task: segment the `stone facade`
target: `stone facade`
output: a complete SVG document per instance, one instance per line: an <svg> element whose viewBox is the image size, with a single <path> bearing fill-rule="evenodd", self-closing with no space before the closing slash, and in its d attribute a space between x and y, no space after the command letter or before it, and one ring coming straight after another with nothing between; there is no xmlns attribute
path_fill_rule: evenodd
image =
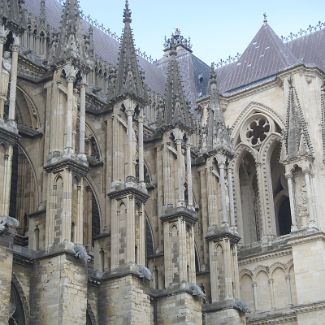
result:
<svg viewBox="0 0 325 325"><path fill-rule="evenodd" d="M52 0L0 0L0 188L0 324L75 325L133 324L153 325L184 324L198 325L269 324L305 325L320 324L325 316L325 221L323 217L325 188L325 98L324 75L325 63L317 55L325 42L325 30L323 24L309 34L286 43L275 34L266 20L245 52L234 61L210 67L193 55L190 42L177 30L166 40L163 58L155 62L141 56L136 49L131 26L131 11L127 0L123 15L124 29L119 40L111 33L84 20L77 0L66 0L63 4Z"/></svg>

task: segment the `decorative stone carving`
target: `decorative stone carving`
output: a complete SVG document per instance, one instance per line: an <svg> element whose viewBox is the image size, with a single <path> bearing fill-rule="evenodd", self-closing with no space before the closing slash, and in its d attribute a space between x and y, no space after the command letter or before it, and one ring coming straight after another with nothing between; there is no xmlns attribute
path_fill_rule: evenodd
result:
<svg viewBox="0 0 325 325"><path fill-rule="evenodd" d="M91 259L91 258L88 254L84 246L80 244L74 244L74 247L75 257L79 259L83 262L86 266Z"/></svg>
<svg viewBox="0 0 325 325"><path fill-rule="evenodd" d="M0 217L0 234L4 233L6 230L10 229L14 229L18 227L19 225L19 221L16 219L9 217Z"/></svg>

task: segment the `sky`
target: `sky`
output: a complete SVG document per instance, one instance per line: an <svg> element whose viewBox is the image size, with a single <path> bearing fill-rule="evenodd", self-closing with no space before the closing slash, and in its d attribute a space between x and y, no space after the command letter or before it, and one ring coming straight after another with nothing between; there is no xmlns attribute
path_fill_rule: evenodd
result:
<svg viewBox="0 0 325 325"><path fill-rule="evenodd" d="M325 0L216 0L129 0L129 4L132 11L132 25L136 46L155 59L159 59L163 54L163 46L165 36L169 37L178 27L185 38L190 37L194 54L208 64L243 52L263 23L263 14L266 13L269 24L279 36L288 36L291 32L296 33L301 29L306 29L310 25L315 26L320 21L325 23ZM124 5L124 0L80 0L81 7L85 14L90 16L120 36L123 26L122 17Z"/></svg>

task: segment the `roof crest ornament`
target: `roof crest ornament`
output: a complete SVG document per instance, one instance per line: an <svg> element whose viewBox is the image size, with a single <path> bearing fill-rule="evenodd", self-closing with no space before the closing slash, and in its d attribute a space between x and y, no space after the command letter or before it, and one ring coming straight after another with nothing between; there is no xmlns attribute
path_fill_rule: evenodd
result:
<svg viewBox="0 0 325 325"><path fill-rule="evenodd" d="M286 43L307 35L321 30L325 28L325 22L323 22L319 21L315 26L310 25L304 30L305 29L301 29L296 33L292 33L292 31L289 35L280 37L283 42Z"/></svg>
<svg viewBox="0 0 325 325"><path fill-rule="evenodd" d="M266 24L268 23L266 11L263 15L264 18L263 23Z"/></svg>
<svg viewBox="0 0 325 325"><path fill-rule="evenodd" d="M181 32L179 28L176 28L174 34L173 32L170 38L168 38L165 36L164 46L164 50L165 52L169 50L174 46L175 48L179 46L180 46L189 51L192 52L192 46L190 36L189 38L185 38L185 37L181 35Z"/></svg>

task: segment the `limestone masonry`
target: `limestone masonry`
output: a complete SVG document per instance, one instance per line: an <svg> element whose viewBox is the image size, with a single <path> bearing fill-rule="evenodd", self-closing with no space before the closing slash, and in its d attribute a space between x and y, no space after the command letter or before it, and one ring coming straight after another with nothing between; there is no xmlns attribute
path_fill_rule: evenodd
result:
<svg viewBox="0 0 325 325"><path fill-rule="evenodd" d="M135 48L129 4L126 0L123 16L124 27L120 38L81 13L78 0L0 0L0 325L259 325L274 324L297 325L325 325L325 24L321 23L287 39L278 37L265 19L260 29L243 54L210 67L194 55L190 41L177 29L165 42L162 58L154 62Z"/></svg>

